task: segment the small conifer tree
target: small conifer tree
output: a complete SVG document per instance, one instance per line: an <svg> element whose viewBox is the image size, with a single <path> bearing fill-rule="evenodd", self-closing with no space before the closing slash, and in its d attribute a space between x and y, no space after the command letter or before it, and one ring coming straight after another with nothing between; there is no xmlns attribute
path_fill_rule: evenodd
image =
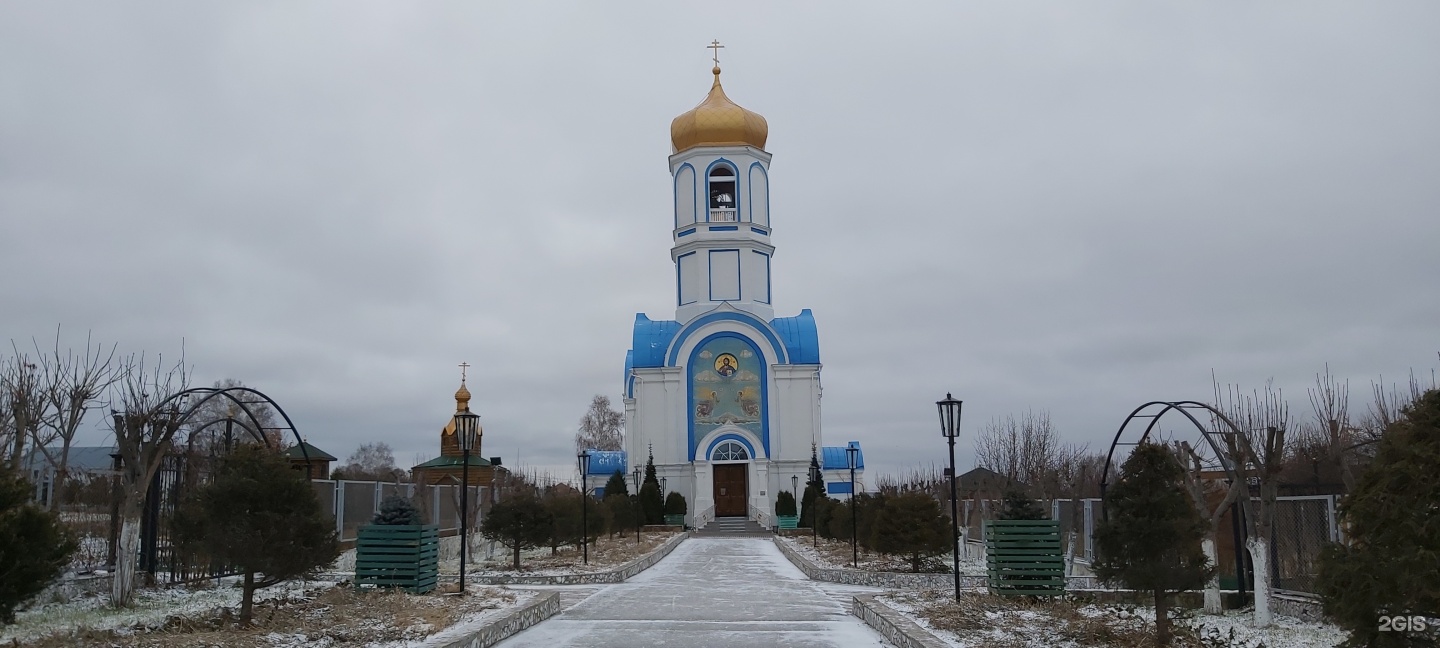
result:
<svg viewBox="0 0 1440 648"><path fill-rule="evenodd" d="M551 530L549 538L549 545L554 556L561 545L580 545L582 530L582 503L579 494L570 489L564 492L556 488L549 488L543 496L542 504L551 516Z"/></svg>
<svg viewBox="0 0 1440 648"><path fill-rule="evenodd" d="M1007 520L1044 520L1050 518L1037 502L1030 498L1022 491L1018 489L1011 489L1006 492L998 519Z"/></svg>
<svg viewBox="0 0 1440 648"><path fill-rule="evenodd" d="M1157 646L1169 645L1170 637L1169 600L1174 593L1203 587L1213 571L1200 546L1208 531L1208 520L1195 509L1184 487L1184 469L1171 452L1162 445L1145 442L1138 445L1122 466L1120 481L1107 493L1104 518L1094 531L1097 547L1096 574L1106 583L1117 583L1132 589L1152 592L1155 601Z"/></svg>
<svg viewBox="0 0 1440 648"><path fill-rule="evenodd" d="M636 516L635 505L632 497L624 494L609 494L608 489L604 500L604 504L609 516L609 532L612 537L618 533L625 533L634 529L638 521Z"/></svg>
<svg viewBox="0 0 1440 648"><path fill-rule="evenodd" d="M644 478L639 493L641 510L644 524L663 524L664 508L664 496L661 492L660 485L654 463L652 450L648 458L644 471Z"/></svg>
<svg viewBox="0 0 1440 648"><path fill-rule="evenodd" d="M603 491L606 498L612 495L629 495L629 492L626 477L622 471L616 470L607 481Z"/></svg>
<svg viewBox="0 0 1440 648"><path fill-rule="evenodd" d="M255 591L292 578L303 576L335 561L339 548L333 521L324 513L306 474L292 469L289 460L265 446L242 444L220 462L212 482L197 489L174 516L175 536L182 547L200 552L215 561L236 567L243 576L240 622L247 625L251 620Z"/></svg>
<svg viewBox="0 0 1440 648"><path fill-rule="evenodd" d="M665 513L668 515L683 515L687 514L687 503L685 497L678 492L672 492L667 495L665 502Z"/></svg>
<svg viewBox="0 0 1440 648"><path fill-rule="evenodd" d="M512 551L512 568L518 571L521 567L521 554L523 550L544 546L549 540L553 530L551 514L534 494L523 488L494 505L481 524L481 532L484 537L500 543Z"/></svg>
<svg viewBox="0 0 1440 648"><path fill-rule="evenodd" d="M1440 607L1440 489L1440 389L1423 393L1381 436L1375 457L1358 478L1354 491L1339 505L1349 544L1329 546L1320 557L1317 584L1326 615L1350 632L1350 645L1380 648L1437 645L1440 629L1432 626L1425 631L1381 631L1380 616L1408 617L1429 615L1433 620Z"/></svg>
<svg viewBox="0 0 1440 648"><path fill-rule="evenodd" d="M389 526L400 525L423 525L423 517L421 512L409 499L396 495L390 495L381 502L380 509L372 519L372 524Z"/></svg>
<svg viewBox="0 0 1440 648"><path fill-rule="evenodd" d="M795 498L793 494L787 491L781 491L777 497L775 507L775 514L778 516L796 516L797 512Z"/></svg>
<svg viewBox="0 0 1440 648"><path fill-rule="evenodd" d="M0 468L0 624L14 623L16 608L38 594L63 572L78 545L56 514L44 510L29 501L34 490L30 483L7 469Z"/></svg>
<svg viewBox="0 0 1440 648"><path fill-rule="evenodd" d="M912 572L919 572L925 559L949 552L952 535L949 518L942 513L937 501L927 493L911 491L887 499L875 519L872 544L879 553L902 556L910 563Z"/></svg>

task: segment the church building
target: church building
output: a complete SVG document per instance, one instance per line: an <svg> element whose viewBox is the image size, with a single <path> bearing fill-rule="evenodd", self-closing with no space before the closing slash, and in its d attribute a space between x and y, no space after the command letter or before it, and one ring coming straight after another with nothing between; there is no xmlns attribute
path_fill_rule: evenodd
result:
<svg viewBox="0 0 1440 648"><path fill-rule="evenodd" d="M779 492L805 488L813 452L821 445L821 362L815 316L807 309L789 317L776 317L772 297L773 222L770 211L770 154L765 148L769 128L765 118L730 101L722 87L717 59L711 90L699 105L672 120L669 165L673 189L672 258L675 276L675 318L655 320L637 313L624 370L625 446L631 465L642 465L650 452L669 491L680 492L688 501L687 523L700 528L716 517L746 517L771 527L775 499Z"/></svg>

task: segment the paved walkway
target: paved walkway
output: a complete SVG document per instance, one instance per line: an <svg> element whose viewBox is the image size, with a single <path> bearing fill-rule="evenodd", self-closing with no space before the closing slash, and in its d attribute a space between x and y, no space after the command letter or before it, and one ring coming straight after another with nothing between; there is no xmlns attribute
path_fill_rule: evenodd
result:
<svg viewBox="0 0 1440 648"><path fill-rule="evenodd" d="M770 539L740 538L687 539L661 562L627 582L604 587L566 611L499 644L500 648L517 648L694 646L707 648L764 646L856 648L888 646L877 633L847 612L852 594L866 589L812 582L783 557Z"/></svg>

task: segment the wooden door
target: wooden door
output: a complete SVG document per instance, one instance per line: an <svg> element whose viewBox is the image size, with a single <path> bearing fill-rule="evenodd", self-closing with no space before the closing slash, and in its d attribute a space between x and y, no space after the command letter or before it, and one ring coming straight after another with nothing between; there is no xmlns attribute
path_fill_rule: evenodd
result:
<svg viewBox="0 0 1440 648"><path fill-rule="evenodd" d="M715 513L716 517L745 517L748 513L748 477L748 464L716 464L714 468L714 481Z"/></svg>

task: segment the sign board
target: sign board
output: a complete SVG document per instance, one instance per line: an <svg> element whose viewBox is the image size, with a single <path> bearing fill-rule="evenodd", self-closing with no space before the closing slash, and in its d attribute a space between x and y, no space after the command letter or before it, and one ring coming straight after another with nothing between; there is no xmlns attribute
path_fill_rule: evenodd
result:
<svg viewBox="0 0 1440 648"><path fill-rule="evenodd" d="M607 477L617 472L627 476L627 457L624 451L603 451L591 450L587 472L590 476L602 476Z"/></svg>

